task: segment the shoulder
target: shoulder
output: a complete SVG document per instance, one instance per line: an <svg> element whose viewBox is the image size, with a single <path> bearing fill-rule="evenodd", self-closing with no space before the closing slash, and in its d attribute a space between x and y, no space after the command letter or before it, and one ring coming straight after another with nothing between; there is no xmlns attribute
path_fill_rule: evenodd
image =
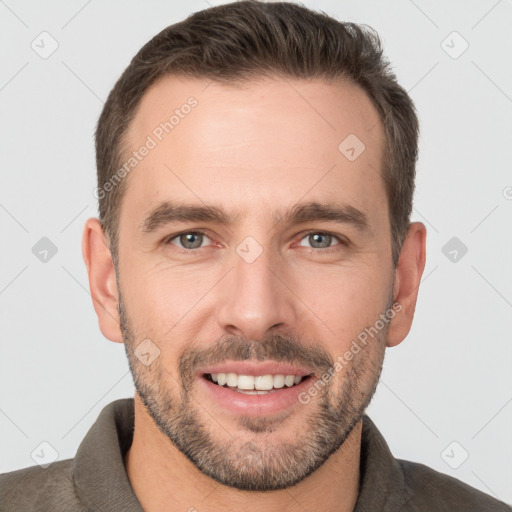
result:
<svg viewBox="0 0 512 512"><path fill-rule="evenodd" d="M71 512L80 512L88 510L80 504L80 500L76 494L72 474L73 458L55 462L46 468L38 466L33 466L6 473L0 474L0 512L7 511L11 512L37 510L42 512L47 511L65 510Z"/></svg>
<svg viewBox="0 0 512 512"><path fill-rule="evenodd" d="M397 459L403 472L405 487L407 492L403 511L416 511L431 510L451 512L511 512L512 508L503 502L489 495L478 490L455 478L437 471L423 464Z"/></svg>

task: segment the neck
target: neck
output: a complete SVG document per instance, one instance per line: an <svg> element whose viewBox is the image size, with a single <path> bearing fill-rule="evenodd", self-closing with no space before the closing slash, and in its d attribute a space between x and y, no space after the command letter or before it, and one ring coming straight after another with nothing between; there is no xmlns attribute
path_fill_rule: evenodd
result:
<svg viewBox="0 0 512 512"><path fill-rule="evenodd" d="M353 512L358 495L362 420L356 425L343 445L318 469L295 486L281 490L266 492L242 491L220 484L204 474L176 448L154 423L136 393L135 398L135 425L133 442L125 457L126 470L133 489L141 505L146 512L202 511L215 512L227 512L243 510L249 512L260 512L273 511L286 512L299 509L308 510L321 510L325 512Z"/></svg>

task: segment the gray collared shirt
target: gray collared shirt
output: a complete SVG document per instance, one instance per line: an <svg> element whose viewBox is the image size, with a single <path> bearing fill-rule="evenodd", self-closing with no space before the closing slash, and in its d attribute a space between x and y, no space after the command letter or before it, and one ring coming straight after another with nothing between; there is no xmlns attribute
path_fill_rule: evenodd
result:
<svg viewBox="0 0 512 512"><path fill-rule="evenodd" d="M134 398L116 400L105 407L81 443L74 458L55 462L45 469L37 465L0 475L0 512L84 512L88 511L117 512L144 512L131 486L124 464L124 456L132 443L134 424ZM424 465L394 458L380 432L368 416L364 415L362 432L359 494L354 512L509 512L512 508L490 496L477 490L454 478L438 472Z"/></svg>

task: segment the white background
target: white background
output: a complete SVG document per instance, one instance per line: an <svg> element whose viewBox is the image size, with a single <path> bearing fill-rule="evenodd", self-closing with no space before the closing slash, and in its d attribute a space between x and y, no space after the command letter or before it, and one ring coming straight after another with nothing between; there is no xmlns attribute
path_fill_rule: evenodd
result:
<svg viewBox="0 0 512 512"><path fill-rule="evenodd" d="M510 323L512 303L511 166L512 158L512 37L512 3L507 0L433 2L419 1L324 1L303 3L341 20L368 24L378 31L397 76L416 104L421 124L420 155L413 218L427 225L427 263L420 289L414 325L408 338L399 346L388 350L381 381L368 413L385 437L396 457L423 463L512 504L512 404ZM117 398L133 396L134 389L122 345L106 341L97 327L80 246L84 220L97 214L93 133L103 102L112 86L141 45L166 26L217 2L140 1L4 1L0 2L0 148L1 160L0 221L1 234L0 271L1 356L0 361L0 473L34 465L31 453L45 440L57 450L59 459L70 458L104 406ZM30 46L46 30L60 45L51 56L43 60ZM44 236L57 246L58 253L45 264L35 257L31 248ZM443 254L442 247L454 236L467 245L468 253L454 263ZM469 458L455 470L440 455L455 440L452 465L467 451ZM465 43L451 32L456 31L470 46L457 58L450 57Z"/></svg>

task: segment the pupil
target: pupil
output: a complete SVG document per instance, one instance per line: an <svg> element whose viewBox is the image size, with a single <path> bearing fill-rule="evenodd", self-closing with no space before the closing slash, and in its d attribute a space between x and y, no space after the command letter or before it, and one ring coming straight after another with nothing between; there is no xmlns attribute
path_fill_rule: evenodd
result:
<svg viewBox="0 0 512 512"><path fill-rule="evenodd" d="M314 242L312 243L313 247L318 241L319 236L320 238L320 245L321 243L321 238L325 238L327 240L327 244L325 244L325 239L324 241L324 245L321 245L321 247L328 247L330 244L331 235L327 234L314 234L309 236L311 237L309 238L313 238ZM316 248L318 248L319 247L314 247Z"/></svg>
<svg viewBox="0 0 512 512"><path fill-rule="evenodd" d="M181 240L180 241L185 248L191 249L196 248L201 246L201 241L200 236L202 236L201 234L197 233L190 233L181 236ZM191 246L186 244L191 243Z"/></svg>

